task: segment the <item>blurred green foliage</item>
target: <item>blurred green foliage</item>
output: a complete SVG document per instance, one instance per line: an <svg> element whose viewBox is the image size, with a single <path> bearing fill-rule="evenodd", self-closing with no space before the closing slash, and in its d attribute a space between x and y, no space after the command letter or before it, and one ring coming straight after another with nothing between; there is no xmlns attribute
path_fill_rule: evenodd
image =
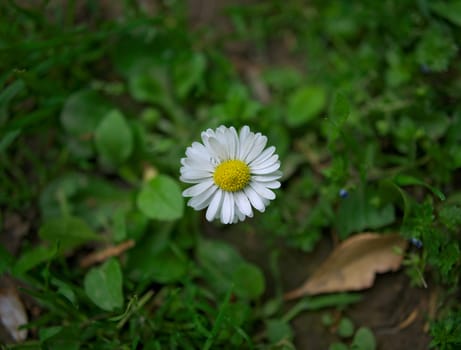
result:
<svg viewBox="0 0 461 350"><path fill-rule="evenodd" d="M282 159L283 187L267 212L239 226L243 234L255 227L274 253L287 246L310 252L321 238L332 233L341 239L366 230L397 231L410 240L418 240L423 246L411 248L406 257L406 269L414 284L425 285L425 277L447 289L440 319L431 320L432 346L442 349L455 349L459 344L456 331L458 305L451 300L459 291L461 190L459 184L461 161L461 88L459 50L461 34L460 1L321 1L275 0L227 8L225 14L233 29L225 31L211 26L190 30L185 3L178 1L158 1L153 14L135 1L122 1L112 10L120 12L112 18L102 2L69 1L66 7L50 1L25 2L11 0L0 3L0 205L3 209L0 224L9 213L38 213L32 226L38 234L28 234L16 256L0 248L0 272L8 272L28 284L28 292L46 311L26 327L37 331L29 345L52 349L144 349L249 348L292 349L294 336L289 320L300 312L358 302L357 295L335 295L303 300L283 316L281 294L266 302L267 283L261 267L247 261L230 244L205 238L201 215L185 207L178 178L179 162L186 148L204 129L224 124L239 127L246 125L267 135ZM118 243L132 238L137 245L120 261L113 259L90 269L79 267L75 257L89 247ZM352 337L351 349L375 349L375 338L369 329L343 325L341 334ZM231 47L236 44L245 47L245 59L237 58ZM334 343L331 349L349 348L343 343Z"/></svg>

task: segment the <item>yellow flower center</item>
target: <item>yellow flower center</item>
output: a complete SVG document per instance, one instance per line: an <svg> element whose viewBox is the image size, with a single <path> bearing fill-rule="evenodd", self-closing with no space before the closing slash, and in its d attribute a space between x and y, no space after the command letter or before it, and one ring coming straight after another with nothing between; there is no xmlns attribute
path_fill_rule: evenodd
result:
<svg viewBox="0 0 461 350"><path fill-rule="evenodd" d="M223 190L230 192L234 192L239 191L245 188L251 179L250 170L247 164L240 160L227 160L218 165L215 169L213 177L215 184Z"/></svg>

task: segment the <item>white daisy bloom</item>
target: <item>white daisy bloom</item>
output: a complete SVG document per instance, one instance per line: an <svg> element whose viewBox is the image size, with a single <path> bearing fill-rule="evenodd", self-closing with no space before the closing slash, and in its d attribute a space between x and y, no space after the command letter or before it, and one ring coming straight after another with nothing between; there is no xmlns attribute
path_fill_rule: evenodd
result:
<svg viewBox="0 0 461 350"><path fill-rule="evenodd" d="M197 210L207 208L206 217L208 221L219 219L225 224L235 223L243 220L247 217L253 217L253 207L263 213L266 206L276 197L272 190L280 187L279 180L282 174L279 170L280 166L278 155L274 154L275 150L274 146L266 148L267 138L260 133L253 133L248 126L244 126L239 133L232 127L219 126L216 130L209 129L201 133L202 143L194 142L186 151L186 157L181 159L180 179L184 182L196 184L182 192L184 197L192 197L188 202L189 206Z"/></svg>

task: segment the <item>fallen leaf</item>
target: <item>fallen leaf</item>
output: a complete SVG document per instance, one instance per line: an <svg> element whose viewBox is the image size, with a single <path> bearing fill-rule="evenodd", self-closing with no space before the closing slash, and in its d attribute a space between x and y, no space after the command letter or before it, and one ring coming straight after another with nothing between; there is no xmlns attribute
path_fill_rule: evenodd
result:
<svg viewBox="0 0 461 350"><path fill-rule="evenodd" d="M375 273L383 273L389 271L396 271L400 266L403 258L402 254L396 254L395 247L405 251L408 242L398 234L361 233L353 236L341 243L302 286L285 294L285 299L288 300L297 298L307 295L316 295L316 294L357 290L365 289L372 286L375 278Z"/></svg>
<svg viewBox="0 0 461 350"><path fill-rule="evenodd" d="M19 330L18 327L27 323L27 315L23 305L16 291L16 288L10 287L6 287L4 288L0 288L0 319L4 326L8 331L12 337L16 342L20 342L25 340L27 336L27 329Z"/></svg>

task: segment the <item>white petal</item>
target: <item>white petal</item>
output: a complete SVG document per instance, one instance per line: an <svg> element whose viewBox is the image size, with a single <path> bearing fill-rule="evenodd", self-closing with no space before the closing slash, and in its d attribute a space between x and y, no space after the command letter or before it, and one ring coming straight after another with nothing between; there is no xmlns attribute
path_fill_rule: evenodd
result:
<svg viewBox="0 0 461 350"><path fill-rule="evenodd" d="M220 217L222 223L227 224L231 223L234 217L234 202L232 193L224 191L224 197L221 209L221 213Z"/></svg>
<svg viewBox="0 0 461 350"><path fill-rule="evenodd" d="M219 189L218 189L214 195L206 212L206 218L208 221L212 221L216 216L222 205L223 191Z"/></svg>
<svg viewBox="0 0 461 350"><path fill-rule="evenodd" d="M246 217L246 215L238 211L237 213L236 211L236 216L238 217L238 221L244 221ZM248 217L250 217L254 216L252 215L250 216Z"/></svg>
<svg viewBox="0 0 461 350"><path fill-rule="evenodd" d="M234 127L230 127L227 133L227 137L228 159L237 159L238 155L238 136L236 131Z"/></svg>
<svg viewBox="0 0 461 350"><path fill-rule="evenodd" d="M209 205L214 194L218 189L218 188L215 184L208 189L204 192L197 196L193 197L189 200L188 205L196 210L201 210L205 208Z"/></svg>
<svg viewBox="0 0 461 350"><path fill-rule="evenodd" d="M196 142L194 142L191 146L186 149L186 156L189 158L197 158L205 160L209 160L210 156L210 154L208 150L203 144Z"/></svg>
<svg viewBox="0 0 461 350"><path fill-rule="evenodd" d="M259 133L255 135L255 139L254 144L252 148L244 160L249 164L250 163L262 152L266 145L267 141L267 137L262 135Z"/></svg>
<svg viewBox="0 0 461 350"><path fill-rule="evenodd" d="M280 164L281 163L277 162L266 168L254 169L250 167L250 170L252 174L260 175L269 174L279 169L280 168Z"/></svg>
<svg viewBox="0 0 461 350"><path fill-rule="evenodd" d="M208 179L191 187L183 191L182 195L185 197L191 197L196 196L203 193L204 192L209 188L214 185L214 181L212 179Z"/></svg>
<svg viewBox="0 0 461 350"><path fill-rule="evenodd" d="M251 132L248 126L244 126L240 131L239 138L239 159L244 160L253 147L255 141L255 137L254 133Z"/></svg>
<svg viewBox="0 0 461 350"><path fill-rule="evenodd" d="M267 199L271 200L275 199L275 195L274 192L257 182L251 181L249 185L262 197Z"/></svg>
<svg viewBox="0 0 461 350"><path fill-rule="evenodd" d="M205 170L211 172L215 171L214 170L214 165L211 163L209 159L205 160L203 158L199 158L193 157L195 158L182 158L181 160L181 164L185 167L187 167L198 170Z"/></svg>
<svg viewBox="0 0 461 350"><path fill-rule="evenodd" d="M276 189L280 188L281 184L279 181L273 181L269 182L263 182L260 184L270 189Z"/></svg>
<svg viewBox="0 0 461 350"><path fill-rule="evenodd" d="M282 173L280 171L272 173L263 175L253 175L252 178L254 181L263 182L270 182L279 179L282 175Z"/></svg>
<svg viewBox="0 0 461 350"><path fill-rule="evenodd" d="M261 163L265 161L271 157L271 155L275 152L275 148L273 145L265 150L250 163L249 165L256 165Z"/></svg>
<svg viewBox="0 0 461 350"><path fill-rule="evenodd" d="M212 173L208 171L204 170L197 170L192 168L186 167L180 169L182 178L191 180L202 179L206 179L212 177Z"/></svg>
<svg viewBox="0 0 461 350"><path fill-rule="evenodd" d="M254 208L261 212L265 212L265 205L261 197L249 186L248 186L244 188L244 191L251 203Z"/></svg>
<svg viewBox="0 0 461 350"><path fill-rule="evenodd" d="M257 162L252 162L250 165L251 168L256 170L260 169L265 168L273 164L278 162L278 155L274 154L276 155L272 155L270 158L263 161Z"/></svg>
<svg viewBox="0 0 461 350"><path fill-rule="evenodd" d="M238 208L241 213L249 217L253 217L253 213L250 202L247 197L243 191L239 191L235 193L235 201Z"/></svg>
<svg viewBox="0 0 461 350"><path fill-rule="evenodd" d="M228 159L228 153L227 146L223 140L218 140L218 138L212 137L208 140L210 146L215 154L217 155L220 160L224 160Z"/></svg>

